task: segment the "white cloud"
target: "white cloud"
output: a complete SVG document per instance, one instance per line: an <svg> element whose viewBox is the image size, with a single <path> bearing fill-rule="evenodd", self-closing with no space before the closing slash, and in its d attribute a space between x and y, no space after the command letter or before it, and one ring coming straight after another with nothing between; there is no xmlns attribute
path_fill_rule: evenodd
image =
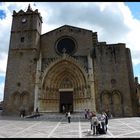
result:
<svg viewBox="0 0 140 140"><path fill-rule="evenodd" d="M139 45L137 44L140 44L140 38L139 40L140 32L140 20L134 19L132 14L129 8L122 2L105 2L101 3L97 2L89 2L91 3L84 2L78 3L80 2L73 2L75 3L69 2L70 3L65 2L59 3L36 3L37 7L39 10L43 18L44 23L43 24L43 28L42 33L46 33L46 32L66 24L74 26L80 27L94 31L97 31L99 41L106 41L108 44L113 43L126 43L126 47L130 48L132 57L132 62L133 60L134 65L136 65L140 63L140 55L136 55L138 51L140 51Z"/></svg>
<svg viewBox="0 0 140 140"><path fill-rule="evenodd" d="M0 53L0 73L5 73L6 72L7 60L7 56L9 56L5 53Z"/></svg>
<svg viewBox="0 0 140 140"><path fill-rule="evenodd" d="M3 99L4 87L4 83L0 83L0 101L4 100Z"/></svg>
<svg viewBox="0 0 140 140"><path fill-rule="evenodd" d="M140 21L136 19L134 19L129 8L122 2L89 2L91 3L83 2L52 2L36 2L34 6L34 2L6 2L0 5L0 9L5 11L6 13L6 18L1 20L0 21L1 32L0 35L0 41L2 42L0 45L0 51L3 52L7 53L8 52L10 33L11 24L12 20L12 14L13 10L16 10L17 12L21 9L26 10L28 6L29 3L30 3L33 10L38 9L42 16L43 17L42 34L54 29L65 24L70 24L68 25L76 26L89 29L98 32L98 35L99 41L105 41L108 43L116 43L121 42L126 43L126 47L131 48L132 58L135 57L133 60L133 63L136 64L140 63L140 56L135 56L135 51L140 51L139 46L140 42L139 38L140 30ZM6 38L5 36L6 33Z"/></svg>

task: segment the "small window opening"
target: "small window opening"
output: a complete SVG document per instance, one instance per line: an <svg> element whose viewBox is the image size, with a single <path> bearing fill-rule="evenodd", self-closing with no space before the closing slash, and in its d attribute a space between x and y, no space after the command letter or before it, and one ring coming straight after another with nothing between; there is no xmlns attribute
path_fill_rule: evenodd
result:
<svg viewBox="0 0 140 140"><path fill-rule="evenodd" d="M21 42L24 42L24 39L26 38L22 37L21 38Z"/></svg>

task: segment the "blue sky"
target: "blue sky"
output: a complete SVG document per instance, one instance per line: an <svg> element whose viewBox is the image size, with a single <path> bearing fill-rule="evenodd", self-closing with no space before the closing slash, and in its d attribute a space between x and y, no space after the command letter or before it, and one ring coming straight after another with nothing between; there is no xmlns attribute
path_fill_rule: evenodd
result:
<svg viewBox="0 0 140 140"><path fill-rule="evenodd" d="M2 19L6 17L6 12L5 14L4 10L0 10L0 19Z"/></svg>
<svg viewBox="0 0 140 140"><path fill-rule="evenodd" d="M134 17L135 18L139 20L140 20L140 2L125 2L125 3L130 9L132 13L132 14ZM136 76L140 75L140 63L134 66L133 64L133 68L134 74ZM139 45L140 45L140 44L139 43ZM140 54L139 53L139 55L140 55ZM140 78L140 77L139 76L139 78ZM139 80L140 82L140 79Z"/></svg>
<svg viewBox="0 0 140 140"><path fill-rule="evenodd" d="M137 76L140 80L140 2L111 2L113 3L105 2L95 2L97 3L92 2L88 3L89 2L73 2L75 3L69 2L58 2L60 3L55 2L51 3L52 2L30 2L30 4L33 10L38 9L43 19L42 34L59 27L66 24L87 29L98 32L98 39L101 43L101 41L105 41L109 44L114 43L126 43L126 47L130 48L132 57L134 76ZM0 2L0 57L0 101L3 100L4 85L5 79L8 51L9 46L10 34L12 19L12 13L14 9L17 13L21 9L25 11L27 9L29 2L4 2Z"/></svg>
<svg viewBox="0 0 140 140"><path fill-rule="evenodd" d="M0 83L2 83L5 79L5 77L4 76L0 76Z"/></svg>
<svg viewBox="0 0 140 140"><path fill-rule="evenodd" d="M140 19L140 2L125 2L126 5L129 6L130 9L133 15L136 19Z"/></svg>

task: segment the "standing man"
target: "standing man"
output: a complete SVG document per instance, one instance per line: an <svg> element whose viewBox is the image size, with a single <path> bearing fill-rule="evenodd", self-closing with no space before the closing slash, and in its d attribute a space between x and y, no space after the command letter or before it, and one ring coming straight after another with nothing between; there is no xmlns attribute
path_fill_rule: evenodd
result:
<svg viewBox="0 0 140 140"><path fill-rule="evenodd" d="M104 112L105 118L106 131L107 132L108 121L108 117L106 113L107 112Z"/></svg>
<svg viewBox="0 0 140 140"><path fill-rule="evenodd" d="M84 112L85 118L86 120L87 118L87 112L86 108Z"/></svg>
<svg viewBox="0 0 140 140"><path fill-rule="evenodd" d="M64 114L65 112L65 106L63 104L62 108Z"/></svg>
<svg viewBox="0 0 140 140"><path fill-rule="evenodd" d="M69 110L68 112L68 116L67 114L68 119L68 123L72 122L71 121L71 115Z"/></svg>
<svg viewBox="0 0 140 140"><path fill-rule="evenodd" d="M39 114L38 107L36 109L36 115L38 115Z"/></svg>
<svg viewBox="0 0 140 140"><path fill-rule="evenodd" d="M106 126L105 122L106 118L104 114L104 112L102 112L101 117L101 125L102 129L104 132L105 134L106 132L107 128L106 130Z"/></svg>

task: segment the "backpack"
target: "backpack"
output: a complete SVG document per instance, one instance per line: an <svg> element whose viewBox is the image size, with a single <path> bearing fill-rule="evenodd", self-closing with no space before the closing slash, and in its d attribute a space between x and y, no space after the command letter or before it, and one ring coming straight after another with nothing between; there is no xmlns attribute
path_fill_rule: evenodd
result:
<svg viewBox="0 0 140 140"><path fill-rule="evenodd" d="M97 119L94 119L93 121L93 125L96 126L98 125L98 123Z"/></svg>
<svg viewBox="0 0 140 140"><path fill-rule="evenodd" d="M98 124L96 120L95 122L94 120L93 125L97 126L97 124Z"/></svg>

